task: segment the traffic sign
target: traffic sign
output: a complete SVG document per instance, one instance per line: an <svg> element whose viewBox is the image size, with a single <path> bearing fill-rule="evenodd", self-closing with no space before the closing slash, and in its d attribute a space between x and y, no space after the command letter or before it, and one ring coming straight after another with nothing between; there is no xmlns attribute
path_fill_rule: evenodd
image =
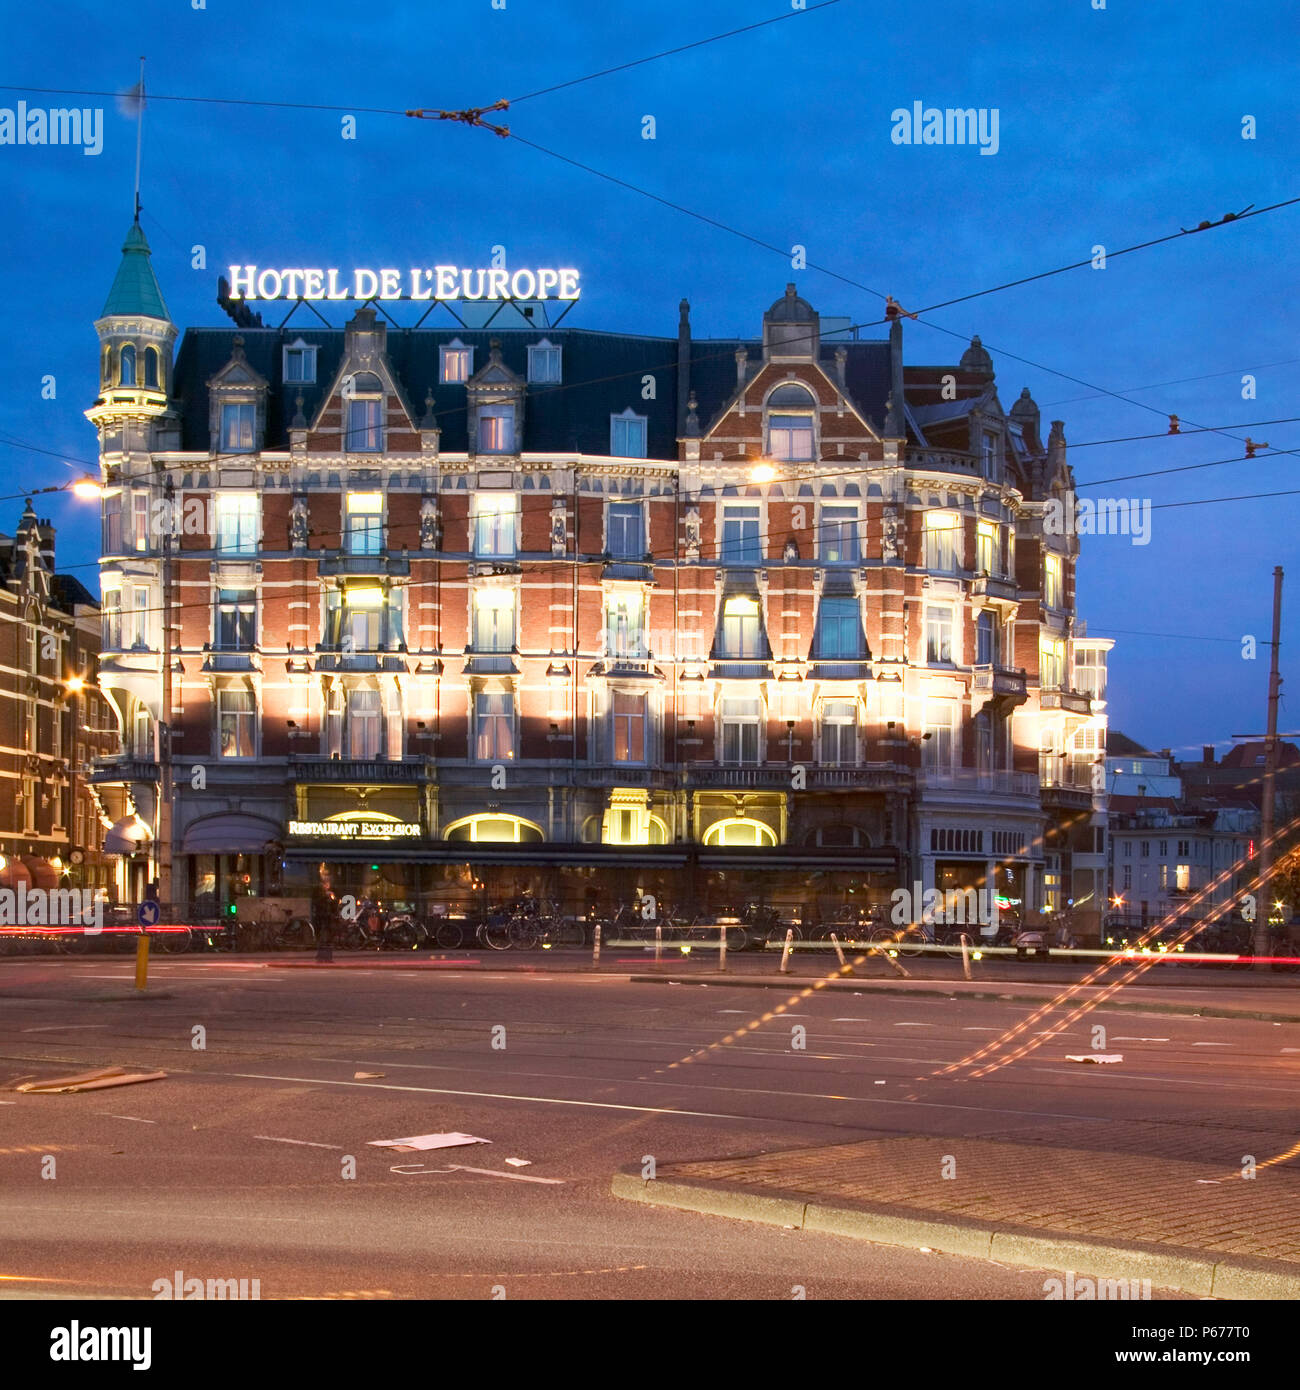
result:
<svg viewBox="0 0 1300 1390"><path fill-rule="evenodd" d="M139 904L137 911L137 919L140 926L145 929L155 926L159 923L161 913L160 904L156 901L148 900Z"/></svg>

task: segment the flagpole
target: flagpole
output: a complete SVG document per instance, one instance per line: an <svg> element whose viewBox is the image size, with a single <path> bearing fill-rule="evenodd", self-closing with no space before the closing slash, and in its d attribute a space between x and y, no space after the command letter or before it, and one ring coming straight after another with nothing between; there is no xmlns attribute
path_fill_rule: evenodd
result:
<svg viewBox="0 0 1300 1390"><path fill-rule="evenodd" d="M137 114L137 140L134 197L134 218L138 224L141 207L140 198L140 183L143 114L144 108L144 72L145 58L142 54L140 61L140 68L139 91Z"/></svg>

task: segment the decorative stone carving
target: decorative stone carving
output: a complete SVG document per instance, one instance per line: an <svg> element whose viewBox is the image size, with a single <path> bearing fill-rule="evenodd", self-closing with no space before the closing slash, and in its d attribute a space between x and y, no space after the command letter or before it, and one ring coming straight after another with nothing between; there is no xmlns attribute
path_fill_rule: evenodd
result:
<svg viewBox="0 0 1300 1390"><path fill-rule="evenodd" d="M552 555L556 557L561 557L566 553L567 545L567 525L565 505L561 499L556 498L552 501L550 538Z"/></svg>
<svg viewBox="0 0 1300 1390"><path fill-rule="evenodd" d="M437 548L438 528L438 509L436 500L430 497L425 497L421 503L420 520L420 549L425 550L431 550Z"/></svg>
<svg viewBox="0 0 1300 1390"><path fill-rule="evenodd" d="M898 564L900 551L899 542L899 520L897 508L893 506L885 506L883 516L882 559L887 564Z"/></svg>
<svg viewBox="0 0 1300 1390"><path fill-rule="evenodd" d="M307 501L305 497L295 497L292 507L290 522L290 531L291 547L296 550L306 549L308 542L309 530Z"/></svg>
<svg viewBox="0 0 1300 1390"><path fill-rule="evenodd" d="M690 561L698 561L700 554L701 522L700 512L698 506L689 506L685 515L685 558Z"/></svg>

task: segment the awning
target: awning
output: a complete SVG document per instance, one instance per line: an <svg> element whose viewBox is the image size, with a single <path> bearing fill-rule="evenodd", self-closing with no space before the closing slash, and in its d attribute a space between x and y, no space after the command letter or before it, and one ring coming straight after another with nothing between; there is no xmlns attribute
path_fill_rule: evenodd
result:
<svg viewBox="0 0 1300 1390"><path fill-rule="evenodd" d="M226 813L206 817L186 827L180 851L185 854L262 854L272 842L278 841L282 833L280 826L259 817L237 813Z"/></svg>
<svg viewBox="0 0 1300 1390"><path fill-rule="evenodd" d="M3 867L0 867L0 887L12 889L31 886L31 873L19 858L10 857L4 860Z"/></svg>
<svg viewBox="0 0 1300 1390"><path fill-rule="evenodd" d="M146 823L137 815L132 814L119 819L105 834L103 852L111 854L134 855L147 843L152 840L152 833Z"/></svg>
<svg viewBox="0 0 1300 1390"><path fill-rule="evenodd" d="M59 871L55 869L48 859L34 856L23 856L21 862L30 874L32 886L42 890L55 890L59 884Z"/></svg>

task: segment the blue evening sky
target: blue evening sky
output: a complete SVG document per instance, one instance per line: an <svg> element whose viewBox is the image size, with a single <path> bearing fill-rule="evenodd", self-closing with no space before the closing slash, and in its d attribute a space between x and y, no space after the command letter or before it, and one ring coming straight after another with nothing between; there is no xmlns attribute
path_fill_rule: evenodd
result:
<svg viewBox="0 0 1300 1390"><path fill-rule="evenodd" d="M518 104L503 118L522 136L780 247L806 244L808 260L903 303L924 306L1223 216L1297 195L1293 9L1283 0L1222 4L1018 0L978 6L942 0L899 6L844 0L821 11ZM7 322L0 444L9 479L0 528L13 533L26 488L62 482L95 463L95 435L81 413L97 392L94 332L130 218L136 129L109 98L42 95L35 88L128 89L144 53L151 92L383 108L480 106L790 10L789 0L668 5L547 0L360 6L340 0L213 0L107 6L100 1L27 8L7 25L0 104L103 106L104 152L0 145ZM341 113L153 101L145 115L143 217L163 291L178 327L228 323L214 302L216 277L228 263L336 266L485 265L492 245L505 244L511 265L577 265L585 290L567 325L671 335L685 294L697 336L751 334L790 278L823 314L877 320L881 298L623 190L516 142L458 125L359 113L356 141L340 138ZM992 353L1005 408L1029 385L1047 421L1064 418L1071 444L1164 431L1164 413L1221 426L1297 415L1297 206L943 310L905 328L908 361L953 362L976 331ZM1299 497L1154 510L1150 545L1111 536L1084 540L1079 609L1092 634L1112 635L1111 723L1150 746L1185 750L1264 727L1271 567L1290 564L1282 674L1293 673L1300 626ZM1296 488L1295 454L1245 461L1241 444L1217 435L1172 439L1074 449L1077 481L1227 459L1224 465L1090 490L1169 503ZM919 100L927 106L997 108L1000 149L892 144L890 112ZM94 588L97 529L85 504L57 495L38 508L59 524L61 564ZM1233 430L1280 448L1300 448L1300 427L1288 423ZM1261 639L1256 662L1239 656L1244 633ZM190 269L192 245L205 246L208 269ZM1245 372L1257 377L1256 400L1241 399ZM655 116L657 139L642 139L643 116ZM1244 115L1256 119L1257 139L1241 139ZM40 398L45 375L56 377L56 399ZM1163 413L1095 392L1118 391Z"/></svg>

